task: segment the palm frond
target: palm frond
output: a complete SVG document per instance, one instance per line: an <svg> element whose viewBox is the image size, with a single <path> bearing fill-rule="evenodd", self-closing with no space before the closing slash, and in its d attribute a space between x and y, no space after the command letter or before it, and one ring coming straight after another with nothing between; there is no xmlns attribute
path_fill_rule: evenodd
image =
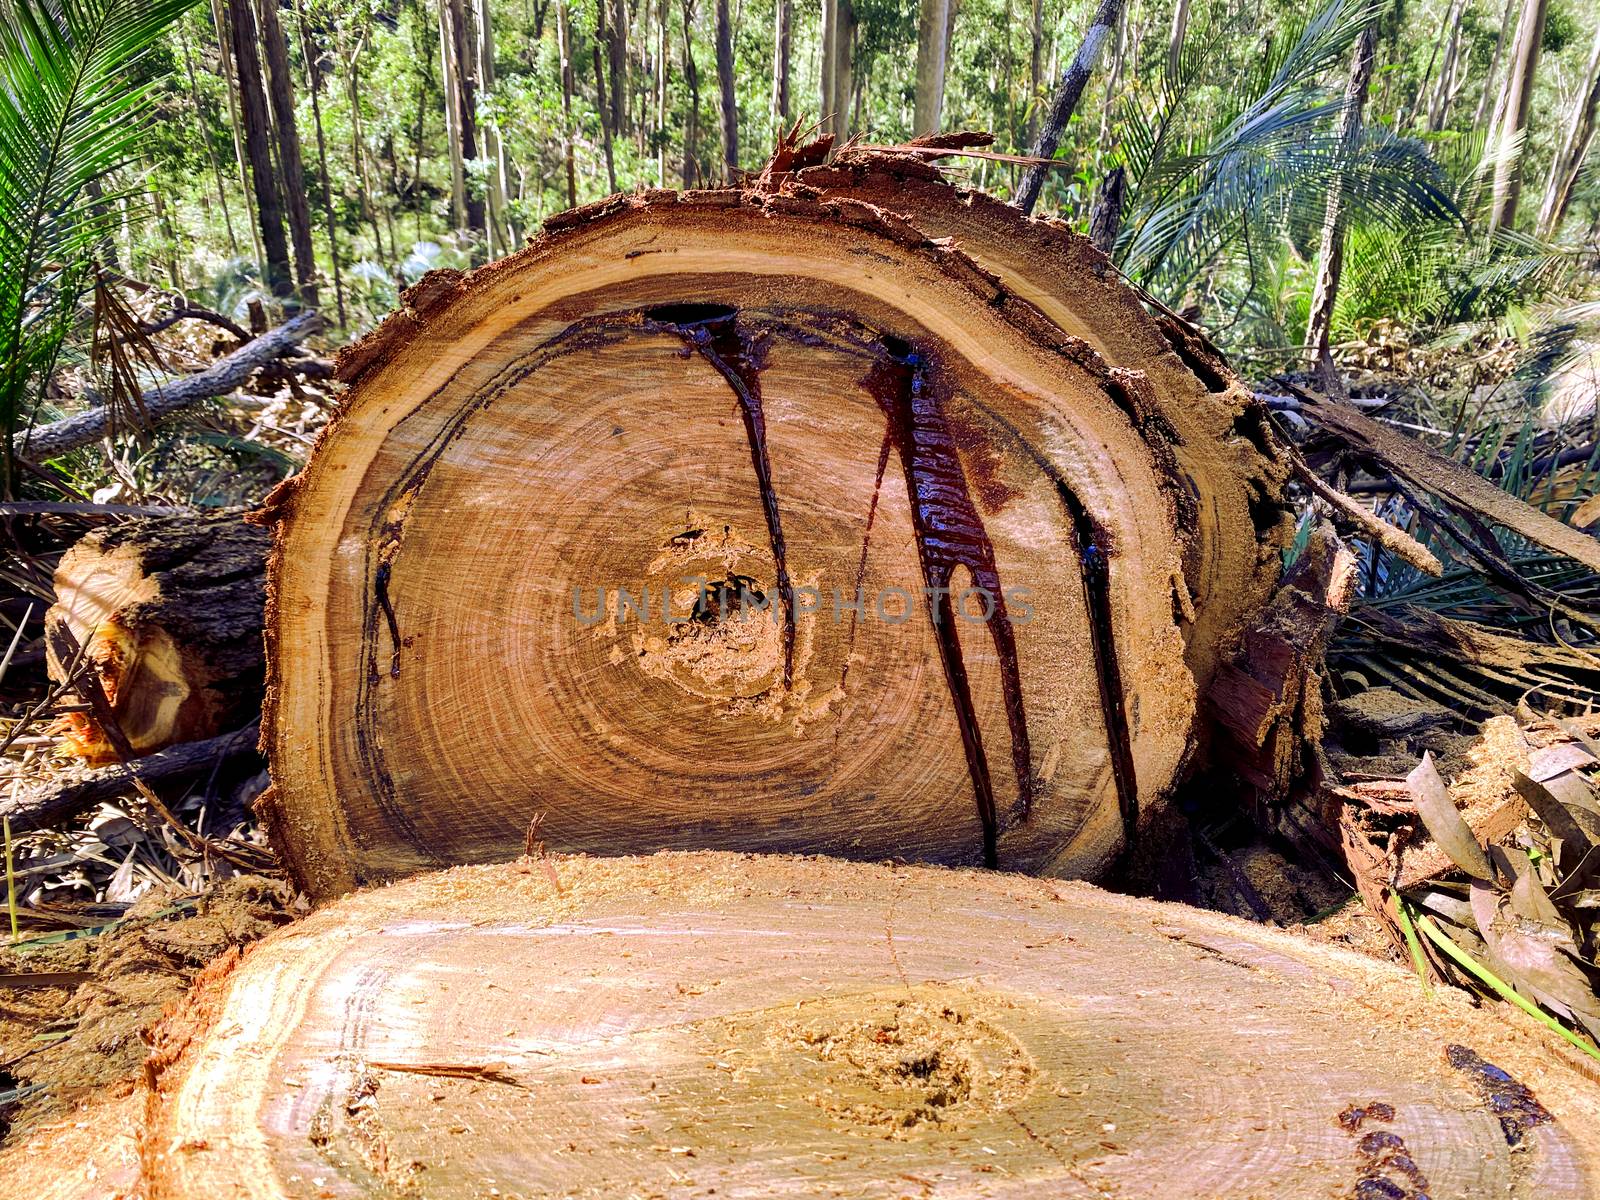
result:
<svg viewBox="0 0 1600 1200"><path fill-rule="evenodd" d="M0 0L0 163L0 242L9 248L0 265L0 419L6 436L3 451L9 479L12 440L34 392L47 380L78 303L91 281L90 266L97 245L109 236L120 217L119 201L135 197L136 190L101 187L115 171L137 157L148 136L152 80L136 81L129 69L196 0Z"/></svg>

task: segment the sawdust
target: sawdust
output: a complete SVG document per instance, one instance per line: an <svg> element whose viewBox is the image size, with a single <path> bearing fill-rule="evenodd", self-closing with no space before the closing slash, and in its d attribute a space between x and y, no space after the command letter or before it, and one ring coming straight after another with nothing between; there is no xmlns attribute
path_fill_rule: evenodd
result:
<svg viewBox="0 0 1600 1200"><path fill-rule="evenodd" d="M152 892L140 900L119 923L98 936L15 950L0 948L0 973L77 972L90 976L75 987L0 989L0 1067L21 1085L39 1085L43 1088L10 1112L12 1127L18 1133L56 1117L92 1089L121 1088L139 1075L149 1050L145 1035L168 1007L184 995L198 971L221 954L266 935L289 919L290 897L282 882L243 875L223 882L196 901L172 891Z"/></svg>

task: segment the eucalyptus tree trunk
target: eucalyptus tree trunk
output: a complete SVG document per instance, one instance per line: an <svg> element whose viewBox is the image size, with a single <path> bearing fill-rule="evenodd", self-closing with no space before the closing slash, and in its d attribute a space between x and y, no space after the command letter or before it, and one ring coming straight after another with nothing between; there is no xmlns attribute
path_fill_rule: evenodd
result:
<svg viewBox="0 0 1600 1200"><path fill-rule="evenodd" d="M499 239L504 252L509 253L517 247L517 232L511 220L508 206L510 187L506 155L497 122L492 117L482 123L482 138L484 153L488 161L487 194L489 207L488 222L492 236ZM488 0L473 0L473 43L478 93L493 92L496 83L492 16Z"/></svg>
<svg viewBox="0 0 1600 1200"><path fill-rule="evenodd" d="M940 126L948 53L950 0L922 0L919 20L915 83L913 133L918 135L937 132Z"/></svg>
<svg viewBox="0 0 1600 1200"><path fill-rule="evenodd" d="M1182 51L1185 43L1190 12L1190 0L1177 0L1169 41L1167 67L1170 77L1176 79L1180 73Z"/></svg>
<svg viewBox="0 0 1600 1200"><path fill-rule="evenodd" d="M655 86L657 166L657 184L664 189L667 185L667 143L668 139L667 102L669 71L668 46L668 0L656 0L657 35Z"/></svg>
<svg viewBox="0 0 1600 1200"><path fill-rule="evenodd" d="M309 202L305 181L301 147L296 121L292 78L287 42L278 17L277 0L258 0L257 9L267 68L268 94L276 139L277 157L294 260L296 284L301 297L314 308L317 304L316 269Z"/></svg>
<svg viewBox="0 0 1600 1200"><path fill-rule="evenodd" d="M695 0L682 0L682 50L685 81L690 93L690 102L683 143L682 180L684 188L695 188L701 180L699 155L700 99L698 67L694 56L693 35Z"/></svg>
<svg viewBox="0 0 1600 1200"><path fill-rule="evenodd" d="M854 69L854 49L857 19L852 0L827 0L835 9L835 35L833 45L833 67L832 71L833 91L831 108L834 134L841 141L850 135L852 124L853 101L855 94Z"/></svg>
<svg viewBox="0 0 1600 1200"><path fill-rule="evenodd" d="M322 201L334 281L339 324L342 330L347 325L336 222L333 205L333 189L326 148L326 138L320 100L322 80L319 55L305 20L302 0L294 0L306 67L318 153L318 162L322 185Z"/></svg>
<svg viewBox="0 0 1600 1200"><path fill-rule="evenodd" d="M251 0L227 0L234 67L238 84L244 141L264 255L265 281L275 296L288 297L292 290L288 243L284 230L283 201L272 159L272 127L259 50L256 21Z"/></svg>
<svg viewBox="0 0 1600 1200"><path fill-rule="evenodd" d="M223 0L211 0L211 10L218 40L220 72L225 84L236 167L247 210L247 224L251 238L255 264L260 274L265 275L265 256L247 164L247 157L243 142L238 87L231 60L231 36Z"/></svg>
<svg viewBox="0 0 1600 1200"><path fill-rule="evenodd" d="M1455 0L1447 17L1449 35L1443 60L1428 111L1427 126L1428 132L1437 132L1442 129L1449 109L1462 81L1464 57L1461 53L1461 20L1466 0Z"/></svg>
<svg viewBox="0 0 1600 1200"><path fill-rule="evenodd" d="M792 0L775 0L773 83L772 112L775 136L787 127L790 117L790 65L792 38Z"/></svg>
<svg viewBox="0 0 1600 1200"><path fill-rule="evenodd" d="M466 0L444 0L447 54L451 60L454 88L455 129L463 165L479 158L479 134L477 118L477 66L476 39L472 36L467 17ZM467 187L464 202L466 226L484 237L486 245L489 238L484 200Z"/></svg>
<svg viewBox="0 0 1600 1200"><path fill-rule="evenodd" d="M1594 46L1574 101L1573 113L1564 139L1552 167L1538 225L1541 236L1552 236L1559 228L1569 207L1574 187L1592 142L1595 130L1597 109L1600 105L1600 29L1597 29Z"/></svg>
<svg viewBox="0 0 1600 1200"><path fill-rule="evenodd" d="M455 230L461 231L467 229L465 173L465 166L462 154L457 105L458 94L447 0L438 0L442 79L446 138L451 170L451 194L452 218Z"/></svg>
<svg viewBox="0 0 1600 1200"><path fill-rule="evenodd" d="M619 191L615 166L615 155L614 134L608 118L609 109L602 49L602 39L598 37L592 45L593 57L593 68L596 80L597 105L602 115L600 123L609 190L613 193Z"/></svg>
<svg viewBox="0 0 1600 1200"><path fill-rule="evenodd" d="M1305 344L1326 390L1342 390L1331 356L1330 331L1342 268L1346 214L1342 173L1330 187L1323 224L1317 276L1312 299ZM1338 138L1346 151L1353 150L1361 138L1363 114L1375 65L1377 38L1376 22L1369 22L1355 44Z"/></svg>
<svg viewBox="0 0 1600 1200"><path fill-rule="evenodd" d="M1129 56L1128 42L1129 38L1129 10L1125 6L1117 26L1105 86L1103 99L1098 144L1102 154L1109 152L1114 137L1111 116L1114 99L1121 80L1125 62Z"/></svg>
<svg viewBox="0 0 1600 1200"><path fill-rule="evenodd" d="M1030 165L1024 172L1015 203L1024 213L1031 214L1037 204L1049 168L1047 164L1054 156L1066 127L1078 104L1105 42L1121 18L1123 0L1100 0L1091 24L1077 53L1057 84L1048 116L1030 151L1032 157L1047 161Z"/></svg>
<svg viewBox="0 0 1600 1200"><path fill-rule="evenodd" d="M738 118L732 28L728 0L715 0L715 52L720 101L720 109L725 182L735 183L739 169Z"/></svg>
<svg viewBox="0 0 1600 1200"><path fill-rule="evenodd" d="M1548 0L1524 0L1502 99L1497 108L1499 116L1493 135L1494 143L1498 150L1493 180L1490 223L1492 228L1508 228L1514 225L1522 187L1523 148L1519 146L1513 153L1506 150L1527 131L1533 90L1548 9Z"/></svg>
<svg viewBox="0 0 1600 1200"><path fill-rule="evenodd" d="M573 120L573 102L575 86L574 68L572 58L572 30L568 0L558 0L556 16L560 82L562 91L564 172L568 207L575 207L577 203L577 188Z"/></svg>
<svg viewBox="0 0 1600 1200"><path fill-rule="evenodd" d="M1043 0L1032 0L1031 25L1030 83L1026 135L1026 143L1031 147L1036 141L1039 124L1039 107L1042 101L1044 43Z"/></svg>
<svg viewBox="0 0 1600 1200"><path fill-rule="evenodd" d="M627 56L628 44L628 16L625 0L599 0L602 5L609 3L611 7L610 18L607 23L607 36L606 45L609 70L609 101L613 136L621 136L627 128L629 117L629 89Z"/></svg>

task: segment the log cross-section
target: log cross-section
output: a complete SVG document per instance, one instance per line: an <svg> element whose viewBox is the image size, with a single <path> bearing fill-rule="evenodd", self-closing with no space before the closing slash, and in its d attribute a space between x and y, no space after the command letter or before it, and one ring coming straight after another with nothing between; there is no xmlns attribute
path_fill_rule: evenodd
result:
<svg viewBox="0 0 1600 1200"><path fill-rule="evenodd" d="M565 215L525 251L470 275L438 272L407 293L405 308L340 361L352 393L302 475L271 498L262 518L277 524L268 612L269 688L265 733L276 785L261 810L294 871L318 895L440 864L512 857L535 819L552 847L603 852L709 847L821 851L1093 876L1115 861L1191 755L1197 690L1264 598L1277 544L1231 498L1248 491L1258 512L1272 512L1282 474L1263 435L1205 452L1191 408L1211 402L1203 384L1169 402L1131 362L1114 366L952 245L875 205L772 184L759 190L638 194ZM1228 591L1217 562L1250 564ZM1218 509L1241 520L1219 533ZM1182 365L1164 349L1165 379Z"/></svg>

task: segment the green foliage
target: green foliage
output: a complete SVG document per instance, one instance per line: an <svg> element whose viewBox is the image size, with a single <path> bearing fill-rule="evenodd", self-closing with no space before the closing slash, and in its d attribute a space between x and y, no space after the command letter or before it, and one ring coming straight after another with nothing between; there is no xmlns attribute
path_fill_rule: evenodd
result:
<svg viewBox="0 0 1600 1200"><path fill-rule="evenodd" d="M0 267L0 422L3 426L5 475L10 480L12 441L21 420L38 400L92 278L91 268L98 249L122 216L119 205L140 202L140 188L103 186L112 172L136 159L147 142L153 83L134 79L132 68L195 0L0 0L0 162L0 241L8 248Z"/></svg>

